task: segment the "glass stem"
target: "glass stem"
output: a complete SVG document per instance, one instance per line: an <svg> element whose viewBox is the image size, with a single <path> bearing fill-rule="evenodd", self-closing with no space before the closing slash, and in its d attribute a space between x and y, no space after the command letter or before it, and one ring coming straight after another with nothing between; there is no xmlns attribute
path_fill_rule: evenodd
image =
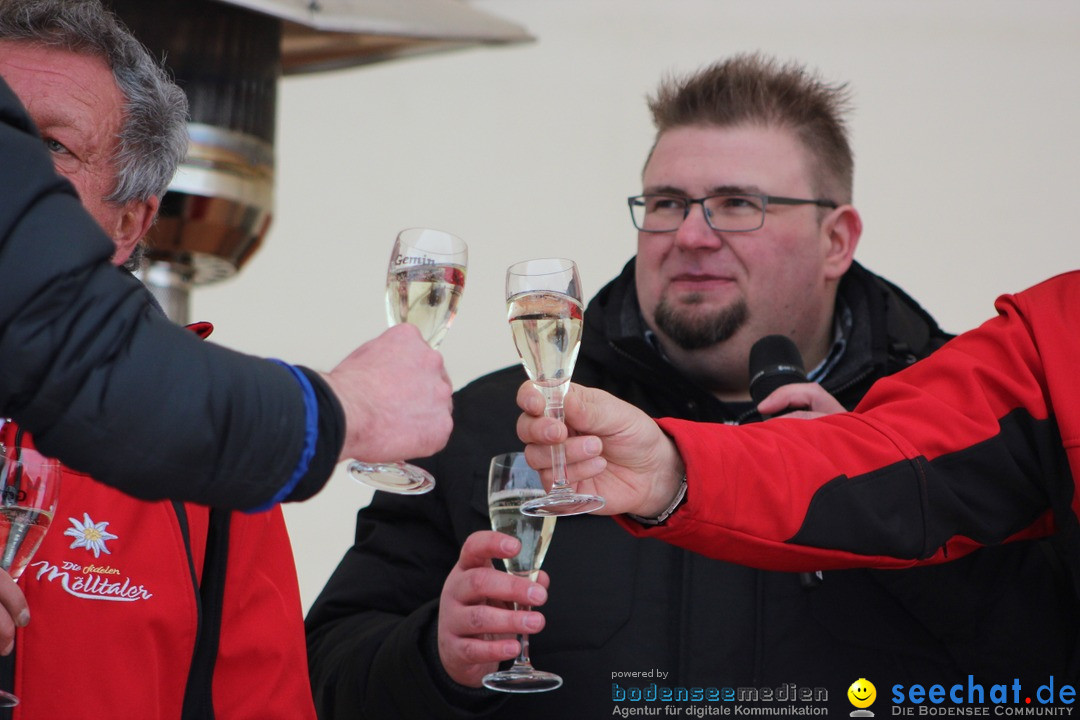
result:
<svg viewBox="0 0 1080 720"><path fill-rule="evenodd" d="M513 664L515 668L519 667L532 669L531 662L529 655L529 636L524 633L518 633L517 637L520 645L519 655L515 659ZM515 611L519 610L523 610L527 611L531 609L529 606L520 607L517 603L513 603Z"/></svg>
<svg viewBox="0 0 1080 720"><path fill-rule="evenodd" d="M562 442L551 447L551 451L553 478L553 485L550 494L571 492L571 488L567 481L566 474L566 467L565 446ZM545 415L564 423L564 413L563 392L552 392L547 394L545 411Z"/></svg>

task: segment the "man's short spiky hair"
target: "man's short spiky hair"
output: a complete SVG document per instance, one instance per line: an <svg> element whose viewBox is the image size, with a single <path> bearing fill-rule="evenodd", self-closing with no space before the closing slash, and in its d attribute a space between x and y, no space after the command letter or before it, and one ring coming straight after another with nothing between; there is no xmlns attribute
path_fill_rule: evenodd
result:
<svg viewBox="0 0 1080 720"><path fill-rule="evenodd" d="M810 169L814 193L839 203L851 202L854 160L843 115L850 109L850 99L847 84L828 84L800 64L784 63L756 53L738 55L685 76L665 79L649 103L658 136L675 127L698 126L732 127L738 125L789 128L804 145L817 166Z"/></svg>

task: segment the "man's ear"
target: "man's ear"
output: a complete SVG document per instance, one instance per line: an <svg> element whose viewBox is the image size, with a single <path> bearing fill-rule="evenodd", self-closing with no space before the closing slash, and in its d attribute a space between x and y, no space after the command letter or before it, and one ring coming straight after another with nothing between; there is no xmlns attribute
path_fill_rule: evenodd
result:
<svg viewBox="0 0 1080 720"><path fill-rule="evenodd" d="M113 240L116 246L116 250L112 259L113 265L122 265L130 256L139 242L144 238L153 223L160 205L160 199L154 195L144 201L131 201L127 203L118 225L113 234Z"/></svg>
<svg viewBox="0 0 1080 720"><path fill-rule="evenodd" d="M862 222L859 213L852 205L846 204L839 207L829 213L822 223L823 240L827 245L825 261L826 278L837 280L846 272L852 263L854 254L862 232Z"/></svg>

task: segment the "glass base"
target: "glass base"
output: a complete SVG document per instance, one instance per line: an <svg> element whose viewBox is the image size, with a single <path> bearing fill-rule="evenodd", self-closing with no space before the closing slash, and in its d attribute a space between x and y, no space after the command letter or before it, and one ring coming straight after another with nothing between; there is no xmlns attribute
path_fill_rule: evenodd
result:
<svg viewBox="0 0 1080 720"><path fill-rule="evenodd" d="M589 513L604 507L605 501L602 497L584 494L552 492L542 497L523 503L521 507L521 512L526 515L535 516L562 516Z"/></svg>
<svg viewBox="0 0 1080 720"><path fill-rule="evenodd" d="M563 682L561 677L553 673L537 670L529 666L515 666L506 670L490 673L483 678L483 685L492 690L513 693L528 693L549 691L559 688Z"/></svg>
<svg viewBox="0 0 1080 720"><path fill-rule="evenodd" d="M0 690L0 708L9 708L16 707L20 702L18 697L6 691Z"/></svg>
<svg viewBox="0 0 1080 720"><path fill-rule="evenodd" d="M431 491L435 485L434 477L422 468L406 463L364 463L354 460L348 464L348 471L354 480L378 490L395 494L418 495Z"/></svg>

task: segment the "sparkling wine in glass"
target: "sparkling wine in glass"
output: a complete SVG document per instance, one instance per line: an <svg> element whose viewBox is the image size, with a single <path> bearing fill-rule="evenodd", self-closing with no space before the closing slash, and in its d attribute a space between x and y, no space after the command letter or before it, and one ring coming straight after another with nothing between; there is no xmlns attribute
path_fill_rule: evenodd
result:
<svg viewBox="0 0 1080 720"><path fill-rule="evenodd" d="M535 581L551 540L556 520L555 516L528 516L520 511L522 503L545 495L537 472L526 464L523 452L500 454L492 458L489 471L488 499L489 515L493 530L516 537L521 543L521 550L515 557L503 559L507 572ZM520 652L509 668L488 674L483 679L483 684L490 689L515 693L527 693L554 690L562 685L561 677L553 673L535 669L530 662L528 636L519 633ZM514 610L523 609L515 603Z"/></svg>
<svg viewBox="0 0 1080 720"><path fill-rule="evenodd" d="M577 266L573 261L559 258L544 258L516 263L507 270L506 293L509 323L516 348L529 378L545 394L545 415L563 421L563 405L580 344L583 326L583 303ZM570 515L590 512L603 507L605 502L602 497L574 492L566 479L564 445L552 445L554 482L550 493L525 503L521 512L533 515Z"/></svg>
<svg viewBox="0 0 1080 720"><path fill-rule="evenodd" d="M58 501L60 481L60 466L57 461L43 456L33 449L0 445L0 566L17 582L40 545L52 521ZM11 693L0 690L0 707L13 707L19 704L18 698Z"/></svg>
<svg viewBox="0 0 1080 720"><path fill-rule="evenodd" d="M431 348L437 348L445 336L456 314L463 291L467 266L467 247L463 240L447 232L426 228L410 228L399 233L394 244L387 273L386 306L389 325L408 323L417 327ZM353 459L347 469L354 479L378 490L400 494L423 494L434 488L434 478L424 469L404 462L390 463L368 463Z"/></svg>

